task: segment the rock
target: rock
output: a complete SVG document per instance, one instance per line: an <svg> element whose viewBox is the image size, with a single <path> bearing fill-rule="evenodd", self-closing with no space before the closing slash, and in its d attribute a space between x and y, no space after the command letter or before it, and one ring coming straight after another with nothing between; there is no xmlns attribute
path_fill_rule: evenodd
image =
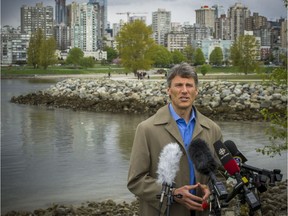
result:
<svg viewBox="0 0 288 216"><path fill-rule="evenodd" d="M69 206L54 204L46 209L37 209L31 212L27 211L11 211L2 215L5 216L52 216L50 215L59 216L92 216L90 215L99 216L105 215L118 216L134 216L138 215L139 204L138 200L128 203L124 201L120 203L116 203L115 201L111 200L105 200L107 201L98 202L90 201L80 205L81 206ZM267 192L259 193L261 205L261 209L256 211L253 216L283 216L287 215L287 181L277 182L275 187L268 186ZM247 216L249 215L249 207L247 204L239 205L237 196L232 199L227 207L221 209L221 215L226 216L234 216L238 215ZM235 183L230 177L226 182L228 191L231 192Z"/></svg>
<svg viewBox="0 0 288 216"><path fill-rule="evenodd" d="M167 94L167 87L165 81L131 80L124 80L118 81L100 78L98 79L67 79L57 83L49 88L38 92L11 98L11 102L16 103L62 108L69 108L74 110L101 111L131 113L152 114L169 101ZM257 113L263 108L274 111L285 113L287 104L287 96L279 93L285 92L286 86L279 87L277 86L268 86L252 83L250 84L236 83L224 81L214 81L212 82L204 82L200 84L198 97L195 102L195 106L200 110L203 110L206 115L215 120L262 120L263 116ZM255 110L252 116L250 109ZM220 111L225 109L225 112Z"/></svg>

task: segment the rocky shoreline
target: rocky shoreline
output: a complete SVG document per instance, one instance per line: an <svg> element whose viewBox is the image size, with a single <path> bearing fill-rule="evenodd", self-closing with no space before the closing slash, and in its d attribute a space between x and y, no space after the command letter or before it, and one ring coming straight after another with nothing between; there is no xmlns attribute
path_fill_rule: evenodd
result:
<svg viewBox="0 0 288 216"><path fill-rule="evenodd" d="M71 206L55 204L46 209L38 209L31 211L10 211L2 216L93 216L137 216L138 214L139 204L137 200L130 203L123 202L121 203L117 203L112 200L109 200L101 202L88 202L83 204L79 206ZM254 215L257 216L287 216L287 180L285 181L279 182L273 187L269 187L267 191L259 194L260 198L261 206L261 210L256 211ZM228 208L222 208L221 215L226 216L248 216L249 209L247 205L237 208L236 201L235 197L229 204Z"/></svg>
<svg viewBox="0 0 288 216"><path fill-rule="evenodd" d="M169 101L166 91L167 87L165 81L161 80L156 81L144 80L115 80L104 78L83 79L77 78L71 78L59 82L47 89L32 93L11 98L11 102L16 103L52 107L101 112L114 112L144 114L152 115L158 109ZM287 97L280 94L286 90L287 86L280 87L254 83L246 83L222 81L201 82L198 98L195 102L195 105L202 113L215 120L262 120L263 118L259 111L264 108L274 111L286 112L287 104Z"/></svg>

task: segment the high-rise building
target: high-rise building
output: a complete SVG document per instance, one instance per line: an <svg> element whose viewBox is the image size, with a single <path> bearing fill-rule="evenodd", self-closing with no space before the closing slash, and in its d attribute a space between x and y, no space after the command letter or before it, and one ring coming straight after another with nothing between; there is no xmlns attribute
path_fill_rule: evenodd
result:
<svg viewBox="0 0 288 216"><path fill-rule="evenodd" d="M25 64L26 62L27 53L27 49L29 42L29 38L31 37L27 34L21 34L19 31L2 28L1 31L1 48L2 48L0 53L1 59L1 64L3 65L18 64Z"/></svg>
<svg viewBox="0 0 288 216"><path fill-rule="evenodd" d="M281 46L283 49L287 49L285 51L287 54L288 49L287 51L288 40L287 27L288 26L287 19L281 23L281 30L280 34Z"/></svg>
<svg viewBox="0 0 288 216"><path fill-rule="evenodd" d="M146 22L146 16L130 16L129 19L128 23L129 22L130 23L136 20L140 20L144 22L145 24Z"/></svg>
<svg viewBox="0 0 288 216"><path fill-rule="evenodd" d="M49 37L53 36L53 7L51 6L43 6L43 3L37 3L35 7L23 5L21 8L21 33L27 34L30 35L35 32L36 32L38 28L43 30L43 34L47 37Z"/></svg>
<svg viewBox="0 0 288 216"><path fill-rule="evenodd" d="M60 24L62 23L67 24L67 17L66 13L67 15L66 4L66 0L55 0L55 20L56 24Z"/></svg>
<svg viewBox="0 0 288 216"><path fill-rule="evenodd" d="M231 40L236 40L238 36L243 35L244 35L245 25L245 19L249 17L250 15L250 11L247 7L240 3L236 3L235 5L230 7L227 14L228 18L230 18L230 34Z"/></svg>
<svg viewBox="0 0 288 216"><path fill-rule="evenodd" d="M247 18L246 17L245 24L245 30L249 31L253 31L258 30L262 28L267 28L267 18L263 16L259 16L259 14L257 13L253 13L253 16L251 16Z"/></svg>
<svg viewBox="0 0 288 216"><path fill-rule="evenodd" d="M103 37L105 36L105 32L108 27L107 14L107 0L89 0L89 4L96 4L98 8L98 14L97 12L98 18L97 16L98 24L98 34L99 38L98 39L100 40L98 46L101 46Z"/></svg>
<svg viewBox="0 0 288 216"><path fill-rule="evenodd" d="M172 32L167 34L167 47L168 51L172 52L176 50L180 51L181 52L188 46L188 42L189 34L185 34L184 32Z"/></svg>
<svg viewBox="0 0 288 216"><path fill-rule="evenodd" d="M225 16L227 15L223 14L218 18L216 19L215 24L215 37L216 39L229 40L230 38L230 20Z"/></svg>
<svg viewBox="0 0 288 216"><path fill-rule="evenodd" d="M156 42L157 43L164 46L165 42L165 36L170 32L171 28L171 12L164 9L158 9L158 11L154 12L152 12L152 25L153 35Z"/></svg>
<svg viewBox="0 0 288 216"><path fill-rule="evenodd" d="M211 7L214 9L215 9L215 19L221 17L222 15L226 15L226 13L223 6L216 4Z"/></svg>
<svg viewBox="0 0 288 216"><path fill-rule="evenodd" d="M70 37L69 30L69 26L67 26L67 13L66 0L55 0L55 24L56 24L54 28L54 36L56 40L57 48L58 49L63 51L68 49L67 48L70 46L70 40L69 35Z"/></svg>
<svg viewBox="0 0 288 216"><path fill-rule="evenodd" d="M99 9L97 5L98 4L90 4L84 3L80 5L79 4L73 5L73 9L75 12L72 17L73 17L73 22L71 22L71 46L80 48L83 51L89 52L93 52L97 51L98 47L97 43L98 41L98 15Z"/></svg>
<svg viewBox="0 0 288 216"><path fill-rule="evenodd" d="M190 45L193 41L200 41L198 40L208 39L212 38L213 35L212 28L203 26L198 24L193 24L195 25L187 25L183 27L184 32L188 34L189 34L189 41Z"/></svg>
<svg viewBox="0 0 288 216"><path fill-rule="evenodd" d="M215 8L210 8L207 6L201 6L201 8L196 10L195 9L196 15L196 24L201 25L203 26L212 28L214 32L215 26Z"/></svg>

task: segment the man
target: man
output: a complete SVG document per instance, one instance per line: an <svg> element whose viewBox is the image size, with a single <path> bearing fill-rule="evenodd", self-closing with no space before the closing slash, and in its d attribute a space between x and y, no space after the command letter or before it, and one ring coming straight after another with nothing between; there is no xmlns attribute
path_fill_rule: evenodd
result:
<svg viewBox="0 0 288 216"><path fill-rule="evenodd" d="M208 177L200 174L194 169L193 164L187 153L188 147L192 140L199 138L205 140L214 156L215 154L213 144L217 141L222 139L222 134L219 126L211 120L200 113L192 104L198 95L198 78L192 67L186 63L182 63L172 68L167 77L167 81L168 87L167 92L170 98L171 102L158 110L157 113L139 124L136 131L131 154L127 188L140 199L140 207L139 211L140 215L150 216L159 215L159 200L156 195L161 193L162 186L157 181L157 170L161 151L168 143L178 143L184 155L180 158L179 169L175 178L176 188L173 192L174 195L182 195L182 198L175 197L173 203L170 208L170 216L208 215L209 211L204 211L201 204L205 200L207 200L210 194L209 188L205 185L208 181ZM161 213L164 214L166 209L162 206Z"/></svg>

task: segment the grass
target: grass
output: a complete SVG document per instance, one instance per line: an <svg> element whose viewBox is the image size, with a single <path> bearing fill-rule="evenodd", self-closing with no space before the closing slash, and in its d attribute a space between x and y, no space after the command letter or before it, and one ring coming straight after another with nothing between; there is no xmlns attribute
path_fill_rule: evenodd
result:
<svg viewBox="0 0 288 216"><path fill-rule="evenodd" d="M42 69L35 69L30 66L15 66L9 67L1 66L1 77L18 77L25 76L46 75L62 75L85 74L106 74L111 73L111 75L115 74L119 74L130 73L125 68L119 67L115 65L103 65L97 64L92 68L75 68L72 66L49 66L46 70ZM244 75L246 74L241 73L237 67L212 67L208 73L204 76L199 73L199 77L203 80L236 80L262 80L268 77L267 73L256 73L250 74ZM158 78L162 79L164 75L159 75L159 77L154 75L153 79ZM267 68L271 71L273 69Z"/></svg>
<svg viewBox="0 0 288 216"><path fill-rule="evenodd" d="M42 75L56 75L77 74L103 74L110 72L111 74L116 73L125 73L128 71L123 68L122 68L115 66L103 66L97 65L93 68L74 68L70 66L56 66L48 67L46 70L42 69L34 69L33 67L29 66L17 66L7 67L1 66L1 76L15 76L19 75L23 76Z"/></svg>

